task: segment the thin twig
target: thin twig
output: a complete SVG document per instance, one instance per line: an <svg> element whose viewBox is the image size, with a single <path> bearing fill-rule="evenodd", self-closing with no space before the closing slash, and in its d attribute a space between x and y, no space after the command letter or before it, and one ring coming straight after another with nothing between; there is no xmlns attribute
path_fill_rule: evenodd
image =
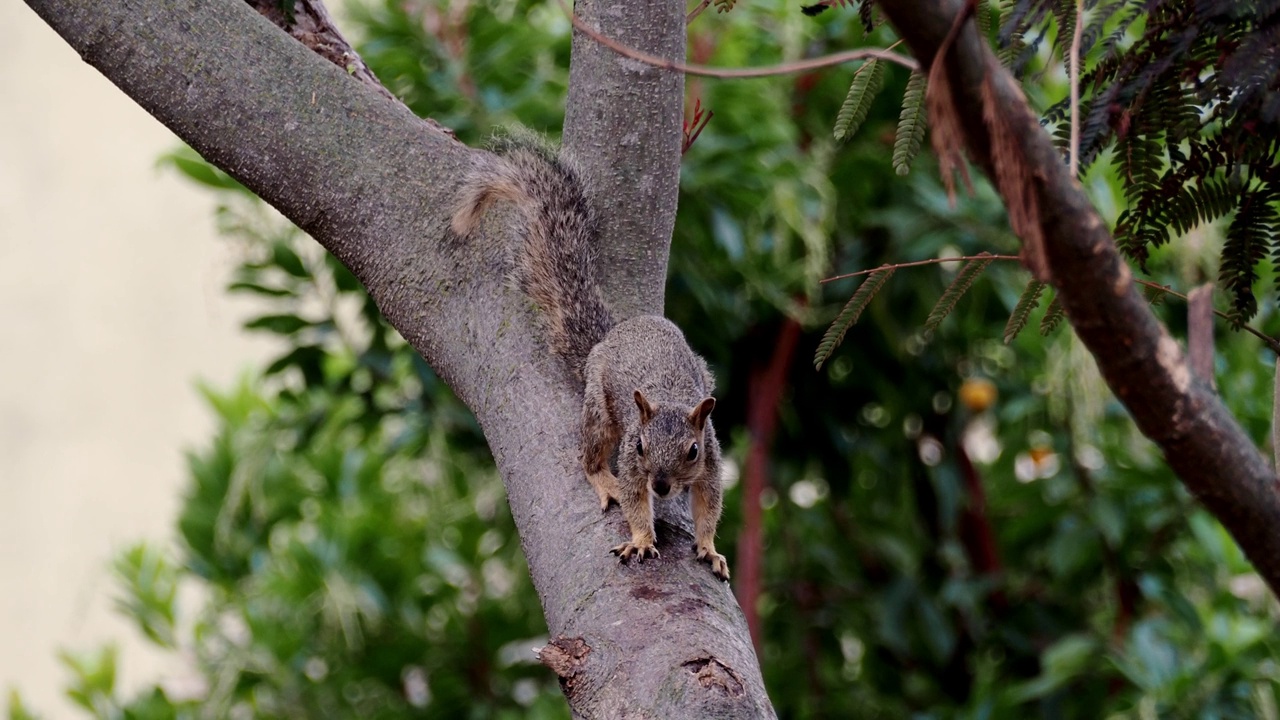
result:
<svg viewBox="0 0 1280 720"><path fill-rule="evenodd" d="M1280 357L1280 340L1275 339L1246 324L1241 324L1240 328L1245 330L1259 338L1275 353ZM1189 297L1166 286L1150 281L1135 279L1135 282L1144 286L1178 298L1187 301ZM1227 314L1215 309L1214 314L1222 319L1230 321L1231 317Z"/></svg>
<svg viewBox="0 0 1280 720"><path fill-rule="evenodd" d="M754 78L797 73L841 64L854 60L875 58L895 63L912 70L918 69L918 64L910 58L879 48L867 48L847 51L826 56L771 66L744 68L720 68L679 62L662 58L630 47L604 35L591 28L573 12L564 0L557 0L574 27L598 43L625 57L659 68L680 72L690 75L720 78Z"/></svg>
<svg viewBox="0 0 1280 720"><path fill-rule="evenodd" d="M975 256L963 256L939 258L896 264L884 265L879 267L831 277L821 280L823 284L835 281L874 273L879 271L891 269L895 270L903 268L951 262L956 262L980 259L1001 260L1019 260L1017 255L1001 255L983 254Z"/></svg>
<svg viewBox="0 0 1280 720"><path fill-rule="evenodd" d="M1076 19L1069 58L1070 128L1069 170L1071 178L1077 178L1079 173L1079 72L1082 38L1084 5L1083 0L1076 0Z"/></svg>
<svg viewBox="0 0 1280 720"><path fill-rule="evenodd" d="M686 25L687 25L697 18L710 5L712 0L701 0L703 1L686 15Z"/></svg>

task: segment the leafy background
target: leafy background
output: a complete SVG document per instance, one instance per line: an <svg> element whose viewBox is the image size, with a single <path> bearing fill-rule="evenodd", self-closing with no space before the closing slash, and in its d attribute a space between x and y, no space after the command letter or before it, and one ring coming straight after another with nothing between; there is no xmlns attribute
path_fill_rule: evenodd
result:
<svg viewBox="0 0 1280 720"><path fill-rule="evenodd" d="M1091 360L1069 333L1024 332L1006 346L1005 325L1028 281L1016 263L993 262L930 332L925 323L958 265L902 269L889 278L819 371L808 361L857 282L819 282L834 273L951 255L1017 252L998 198L985 183L952 208L927 157L900 152L908 72L881 66L858 127L833 134L857 68L747 81L688 80L687 88L716 115L686 156L666 309L715 368L722 400L715 413L732 468L720 536L735 560L747 502L760 502L764 553L759 587L735 587L759 618L759 647L766 683L781 718L1277 717L1277 605L1218 523L1196 505L1099 383ZM227 290L258 297L264 310L246 328L279 338L280 356L233 387L202 389L219 431L189 455L187 487L174 541L144 537L115 562L120 608L146 637L190 671L128 697L117 690L112 648L64 651L70 697L93 718L568 717L557 684L531 655L546 633L499 483L474 420L384 321L348 271L227 177L181 149L165 162L219 198L218 227L241 255ZM384 0L350 8L365 59L392 91L475 145L495 126L518 122L555 135L567 79L569 24L554 4L506 0L479 5ZM691 25L691 56L720 65L758 65L894 39L888 27L868 29L852 7L806 17L795 6L765 0L702 17ZM1230 408L1260 444L1269 426L1270 359L1256 340L1224 329L1217 348L1218 385ZM1216 274L1224 228L1208 225L1148 253L1148 278L1184 288ZM1113 221L1135 205L1117 166L1098 162L1083 179L1092 199ZM741 482L762 414L777 420L767 448L768 484L758 495ZM1066 93L1061 72L1026 74L1029 96L1047 110ZM1177 333L1186 325L1181 306L1171 301L1156 308ZM38 716L14 691L8 707L12 719ZM780 347L794 350L771 387L770 366ZM1263 297L1254 324L1275 325L1275 306ZM1030 313L1030 328L1055 323L1044 306ZM1050 69L1048 49L1028 62Z"/></svg>

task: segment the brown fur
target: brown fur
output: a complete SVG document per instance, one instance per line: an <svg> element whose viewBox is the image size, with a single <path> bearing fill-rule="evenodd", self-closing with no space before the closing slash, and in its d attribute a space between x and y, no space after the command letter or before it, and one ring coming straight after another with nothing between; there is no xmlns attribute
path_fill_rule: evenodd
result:
<svg viewBox="0 0 1280 720"><path fill-rule="evenodd" d="M615 326L603 302L595 274L598 225L575 171L546 147L525 137L504 140L501 157L480 164L462 189L452 224L453 232L464 238L472 234L493 201L514 202L525 215L524 243L519 262L519 282L544 313L549 345L585 383L582 419L582 463L588 480L606 511L611 500L617 501L628 523L632 539L611 549L622 560L657 558L652 499L674 497L689 489L696 536L696 558L708 563L716 576L727 581L730 573L725 558L714 550L714 537L722 509L720 450L709 415L714 407L713 380L704 360L691 350L678 327L660 316L635 316ZM618 475L613 474L609 462L616 450Z"/></svg>

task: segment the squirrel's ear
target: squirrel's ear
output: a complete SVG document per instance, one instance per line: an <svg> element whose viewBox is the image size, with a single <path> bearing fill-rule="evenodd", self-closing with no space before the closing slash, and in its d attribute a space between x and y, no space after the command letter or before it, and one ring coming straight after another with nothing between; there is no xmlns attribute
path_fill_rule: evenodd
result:
<svg viewBox="0 0 1280 720"><path fill-rule="evenodd" d="M688 418L689 422L696 428L701 429L705 424L707 418L715 407L716 402L714 397L707 397L695 406L690 412Z"/></svg>
<svg viewBox="0 0 1280 720"><path fill-rule="evenodd" d="M654 415L654 411L652 407L638 388L634 393L634 398L637 406L640 412L640 418L642 423L648 423Z"/></svg>

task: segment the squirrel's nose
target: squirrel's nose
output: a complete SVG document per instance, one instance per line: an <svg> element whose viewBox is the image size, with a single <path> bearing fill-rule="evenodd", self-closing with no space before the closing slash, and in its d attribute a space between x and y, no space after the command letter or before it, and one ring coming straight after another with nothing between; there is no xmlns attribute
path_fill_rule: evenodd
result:
<svg viewBox="0 0 1280 720"><path fill-rule="evenodd" d="M671 487L667 478L660 476L655 479L653 485L654 492L660 497L665 497L670 491Z"/></svg>

